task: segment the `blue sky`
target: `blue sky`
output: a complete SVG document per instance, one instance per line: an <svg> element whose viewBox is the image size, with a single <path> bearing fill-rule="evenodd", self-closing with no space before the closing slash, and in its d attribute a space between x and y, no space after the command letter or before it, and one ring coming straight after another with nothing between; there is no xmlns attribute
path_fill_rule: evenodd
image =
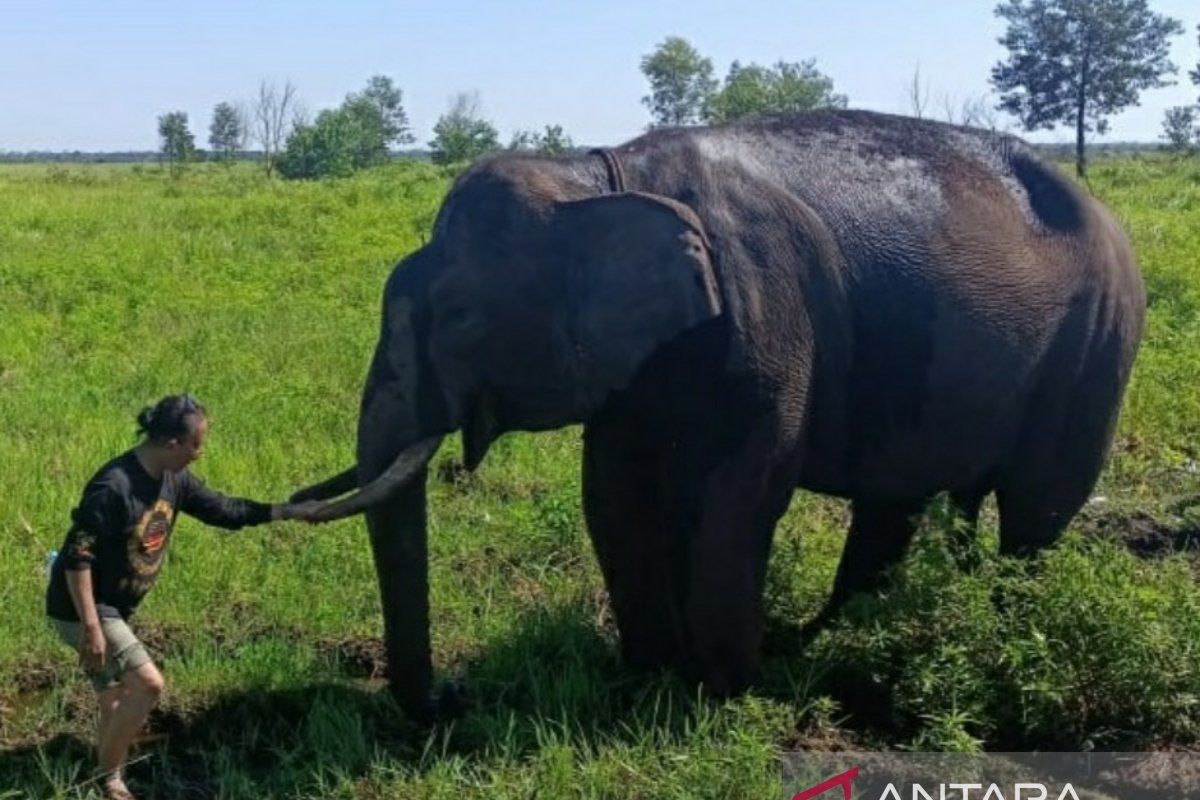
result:
<svg viewBox="0 0 1200 800"><path fill-rule="evenodd" d="M155 148L157 115L175 109L187 111L199 144L206 139L211 109L220 100L249 100L261 78L292 81L310 112L337 104L374 74L389 74L403 90L413 129L422 144L456 91L478 91L483 111L507 138L513 130L558 122L580 144L613 144L642 132L650 118L640 99L647 91L639 60L667 35L684 36L713 61L719 77L734 59L764 63L813 57L855 107L907 113L904 88L919 63L936 113L945 95L957 102L987 92L990 67L1003 55L993 0L693 0L687 3L619 0L372 2L366 0L233 2L229 0L134 2L115 0L5 0L0 25L0 150L59 149L103 150ZM1200 8L1198 0L1149 0L1152 9L1179 18L1188 28L1172 49L1180 71L1178 86L1143 94L1142 106L1115 118L1108 140L1155 140L1165 107L1195 102L1200 91L1185 76L1200 60L1196 37ZM1036 134L1039 140L1070 141L1069 131Z"/></svg>

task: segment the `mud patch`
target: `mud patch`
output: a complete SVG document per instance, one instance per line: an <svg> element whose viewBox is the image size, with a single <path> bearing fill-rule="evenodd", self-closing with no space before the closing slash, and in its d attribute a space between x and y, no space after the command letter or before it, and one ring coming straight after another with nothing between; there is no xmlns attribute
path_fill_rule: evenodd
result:
<svg viewBox="0 0 1200 800"><path fill-rule="evenodd" d="M345 637L334 639L323 640L317 643L317 651L323 658L335 663L340 671L349 677L374 681L384 679L388 676L384 643L379 637Z"/></svg>
<svg viewBox="0 0 1200 800"><path fill-rule="evenodd" d="M151 653L153 657L160 659L167 656L176 656L187 650L189 637L185 626L149 621L145 622L139 621L133 624L134 632Z"/></svg>
<svg viewBox="0 0 1200 800"><path fill-rule="evenodd" d="M52 666L42 663L19 666L13 676L13 683L16 694L38 693L47 691L53 688L61 679L59 672Z"/></svg>
<svg viewBox="0 0 1200 800"><path fill-rule="evenodd" d="M1143 558L1157 558L1182 553L1200 562L1200 499L1174 504L1159 517L1140 509L1130 511L1090 506L1081 512L1077 524L1086 535L1119 543L1132 553Z"/></svg>
<svg viewBox="0 0 1200 800"><path fill-rule="evenodd" d="M6 743L20 732L29 733L25 729L30 723L30 715L36 716L38 712L52 696L55 690L64 680L63 674L53 666L41 662L19 665L12 671L10 683L0 690L0 747Z"/></svg>

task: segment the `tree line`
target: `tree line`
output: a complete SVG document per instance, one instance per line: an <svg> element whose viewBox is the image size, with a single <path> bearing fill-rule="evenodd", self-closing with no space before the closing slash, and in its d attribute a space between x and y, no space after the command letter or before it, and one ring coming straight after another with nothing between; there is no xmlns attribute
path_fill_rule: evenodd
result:
<svg viewBox="0 0 1200 800"><path fill-rule="evenodd" d="M200 151L188 126L188 115L181 111L168 112L157 118L161 157L174 168L204 158L230 164L255 143L266 175L297 179L347 176L358 170L387 162L395 149L416 142L403 103L403 93L387 75L372 76L361 91L347 95L339 107L323 110L311 119L300 104L294 84L262 81L255 99L248 105L222 101L214 107L208 136L209 151ZM463 93L456 96L434 126L434 137L428 144L432 161L443 165L469 161L483 154L502 149L557 154L573 149L573 142L560 125L546 125L543 130L518 130L505 148L501 145L497 128L480 113L478 95Z"/></svg>
<svg viewBox="0 0 1200 800"><path fill-rule="evenodd" d="M1106 132L1110 117L1139 102L1141 92L1169 85L1178 68L1167 58L1171 39L1184 31L1179 21L1151 11L1146 0L1004 0L993 12L1008 24L1001 40L1009 55L991 69L990 82L997 94L994 107L982 99L968 100L959 109L945 101L947 121L995 129L997 111L1010 115L1028 132L1066 125L1075 131L1075 165L1080 176L1086 176L1088 137ZM387 76L376 75L359 92L348 94L339 107L323 110L311 119L298 105L296 91L289 81L281 86L263 81L250 107L224 101L214 108L209 132L210 158L230 162L253 141L260 147L265 172L289 178L340 176L387 161L394 149L414 142L401 91ZM660 43L639 62L650 92L641 99L651 116L650 127L724 123L740 119L848 106L849 97L834 90L833 80L818 69L815 60L778 61L768 66L734 60L721 81L714 76L713 62L682 37L671 36ZM477 95L459 94L436 123L428 145L431 159L439 165L470 161L486 153L506 149L556 154L572 150L574 143L560 125L516 132L505 147L494 125L481 114ZM199 155L184 112L174 111L158 117L162 158L173 164L186 163ZM1200 99L1196 104L1169 109L1163 121L1163 137L1172 149L1190 152L1200 148ZM928 98L918 71L906 89L914 116L923 117ZM1188 75L1200 86L1200 63Z"/></svg>
<svg viewBox="0 0 1200 800"><path fill-rule="evenodd" d="M249 106L222 101L213 110L206 153L197 148L185 111L171 111L157 118L161 155L173 167L204 158L231 163L253 142L258 145L266 174L300 179L341 176L388 161L394 148L415 142L403 103L403 93L388 76L372 76L362 91L348 95L340 106L322 111L311 120L299 106L294 85L261 82L257 96ZM723 122L757 114L787 113L822 107L845 107L847 98L834 92L832 80L818 71L813 61L791 63L780 61L770 67L733 62L722 86L711 78L712 64L682 38L670 37L642 60L641 68L652 89L644 101L654 117L651 126ZM496 127L481 114L478 95L461 92L434 125L428 153L435 164L468 162L486 153L503 150L556 154L574 150L574 142L561 125L549 124L540 130L519 130L502 146Z"/></svg>

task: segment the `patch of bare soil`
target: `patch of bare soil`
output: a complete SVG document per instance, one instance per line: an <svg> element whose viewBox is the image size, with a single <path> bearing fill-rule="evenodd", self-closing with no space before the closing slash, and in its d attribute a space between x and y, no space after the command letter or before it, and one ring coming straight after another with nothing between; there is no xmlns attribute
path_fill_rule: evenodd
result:
<svg viewBox="0 0 1200 800"><path fill-rule="evenodd" d="M831 722L820 720L811 722L793 732L782 744L782 749L786 752L816 752L829 753L862 751L870 749L870 745L850 729L839 727Z"/></svg>
<svg viewBox="0 0 1200 800"><path fill-rule="evenodd" d="M324 657L334 662L349 677L371 680L378 680L387 678L386 654L382 640L378 637L343 637L324 640L317 643L317 651Z"/></svg>
<svg viewBox="0 0 1200 800"><path fill-rule="evenodd" d="M1108 509L1103 506L1090 505L1081 512L1077 524L1086 534L1120 543L1133 554L1145 558L1156 558L1183 552L1200 562L1200 497L1175 503L1157 515L1141 510Z"/></svg>
<svg viewBox="0 0 1200 800"><path fill-rule="evenodd" d="M161 659L166 656L178 655L186 649L188 637L184 626L166 623L139 620L133 623L133 627L137 636L149 650L153 657Z"/></svg>
<svg viewBox="0 0 1200 800"><path fill-rule="evenodd" d="M11 682L0 690L0 746L7 742L22 729L27 713L39 707L50 695L52 691L62 680L61 667L56 670L55 665L40 663L19 664L13 672Z"/></svg>
<svg viewBox="0 0 1200 800"><path fill-rule="evenodd" d="M37 663L18 667L13 676L13 682L16 694L21 694L48 691L59 681L59 673L53 666L42 663Z"/></svg>

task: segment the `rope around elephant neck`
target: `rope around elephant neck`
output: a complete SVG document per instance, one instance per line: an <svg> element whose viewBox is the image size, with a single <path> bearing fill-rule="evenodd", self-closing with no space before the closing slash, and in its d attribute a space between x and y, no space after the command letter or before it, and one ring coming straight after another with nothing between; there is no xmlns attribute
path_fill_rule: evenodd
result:
<svg viewBox="0 0 1200 800"><path fill-rule="evenodd" d="M596 148L589 151L589 155L598 155L604 162L608 179L609 187L613 193L622 193L626 191L624 173L621 164L612 150L605 148Z"/></svg>

